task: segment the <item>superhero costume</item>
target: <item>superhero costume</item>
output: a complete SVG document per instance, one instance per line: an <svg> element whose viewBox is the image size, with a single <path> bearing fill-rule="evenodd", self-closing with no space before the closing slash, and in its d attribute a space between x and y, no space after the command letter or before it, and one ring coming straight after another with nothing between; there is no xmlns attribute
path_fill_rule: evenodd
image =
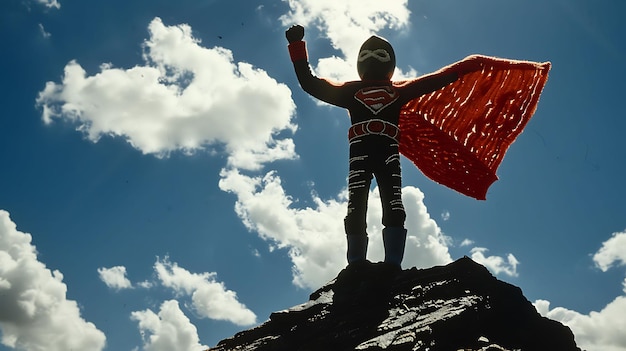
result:
<svg viewBox="0 0 626 351"><path fill-rule="evenodd" d="M411 160L425 175L438 182L469 196L484 200L487 189L497 178L495 172L507 149L521 131L535 110L541 90L545 84L550 64L507 60L475 55L428 75L402 82L394 82L390 80L395 68L395 55L390 44L380 37L372 36L361 47L357 64L360 81L338 83L314 76L311 72L301 26L294 26L286 32L290 54L299 83L306 92L323 101L348 110L352 125L348 133L350 143L349 192L348 213L344 219L348 243L348 263L364 261L367 248L366 218L367 200L372 177L376 176L383 208L383 240L385 247L385 261L399 266L403 257L406 234L404 227L405 214L401 197L401 180L399 151Z"/></svg>

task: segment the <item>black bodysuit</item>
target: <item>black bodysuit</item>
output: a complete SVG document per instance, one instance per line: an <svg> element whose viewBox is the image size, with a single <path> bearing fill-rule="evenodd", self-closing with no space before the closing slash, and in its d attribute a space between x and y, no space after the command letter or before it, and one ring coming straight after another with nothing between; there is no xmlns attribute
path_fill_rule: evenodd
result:
<svg viewBox="0 0 626 351"><path fill-rule="evenodd" d="M349 194L348 210L345 220L345 229L347 235L366 235L366 220L367 202L372 176L376 177L381 199L383 211L382 223L386 227L404 227L405 213L401 196L401 173L398 146L399 137L398 122L400 110L406 103L422 95L430 93L456 80L456 73L449 76L417 79L399 82L385 81L370 81L364 80L336 83L314 76L311 71L308 61L305 57L293 62L297 77L302 88L311 95L325 102L348 110L352 125L349 131L350 151L348 184Z"/></svg>

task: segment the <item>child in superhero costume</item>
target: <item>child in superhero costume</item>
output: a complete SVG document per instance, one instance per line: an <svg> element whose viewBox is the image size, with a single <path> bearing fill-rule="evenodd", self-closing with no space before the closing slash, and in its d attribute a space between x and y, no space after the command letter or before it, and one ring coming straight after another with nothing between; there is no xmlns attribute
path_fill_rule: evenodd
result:
<svg viewBox="0 0 626 351"><path fill-rule="evenodd" d="M536 110L540 95L547 81L551 63L515 60L479 55L472 55L430 74L402 82L390 81L395 67L395 57L392 46L382 38L373 36L363 43L358 56L357 69L361 80L338 83L314 76L309 67L303 27L296 25L286 31L291 59L300 84L305 91L322 101L348 109L352 124L348 134L350 143L349 186L349 201L345 224L348 245L347 256L349 267L358 262L365 262L368 240L366 229L367 200L372 177L376 177L383 207L383 241L387 266L400 267L403 257L406 238L405 215L401 197L401 179L399 153L405 156L430 179L477 200L485 200L490 185L498 179L496 172L508 148L522 132Z"/></svg>
<svg viewBox="0 0 626 351"><path fill-rule="evenodd" d="M373 35L363 43L359 52L357 68L361 80L338 83L314 76L309 66L304 38L304 27L296 25L286 31L291 59L300 84L303 90L320 100L348 110L351 121L351 126L348 133L350 153L348 183L349 198L347 214L344 221L347 238L347 258L348 264L365 261L368 242L366 227L367 202L372 176L376 178L383 208L382 223L384 227L382 232L385 255L384 262L400 267L403 258L407 231L404 226L406 216L401 197L401 172L399 152L398 148L400 135L398 127L399 117L402 106L419 96L433 92L457 80L459 72L454 72L429 78L398 83L390 81L395 68L395 55L392 47L385 39Z"/></svg>

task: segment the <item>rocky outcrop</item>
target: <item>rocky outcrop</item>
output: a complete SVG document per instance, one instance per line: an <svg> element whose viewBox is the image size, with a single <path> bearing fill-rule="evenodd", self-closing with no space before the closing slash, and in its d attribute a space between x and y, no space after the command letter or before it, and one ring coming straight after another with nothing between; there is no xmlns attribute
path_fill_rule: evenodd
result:
<svg viewBox="0 0 626 351"><path fill-rule="evenodd" d="M572 332L560 323L540 316L534 307L523 295L521 289L492 277L486 268L465 257L448 265L424 269L395 270L381 263L367 263L345 269L333 280L312 294L308 302L283 311L272 313L268 321L255 328L241 332L218 343L211 351L319 350L390 350L394 351L525 350L575 351L580 349L576 346Z"/></svg>

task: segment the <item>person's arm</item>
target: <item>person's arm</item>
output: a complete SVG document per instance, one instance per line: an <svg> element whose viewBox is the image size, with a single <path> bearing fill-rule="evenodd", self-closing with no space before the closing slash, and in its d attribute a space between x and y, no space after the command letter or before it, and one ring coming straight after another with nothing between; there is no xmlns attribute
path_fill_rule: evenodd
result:
<svg viewBox="0 0 626 351"><path fill-rule="evenodd" d="M289 43L288 47L291 60L293 64L297 78L303 90L318 99L337 106L342 106L341 102L343 99L340 88L343 84L334 83L326 79L316 77L312 72L308 60L308 56L305 41L302 40L304 36L304 28L299 25L295 25L286 30L286 36Z"/></svg>
<svg viewBox="0 0 626 351"><path fill-rule="evenodd" d="M402 89L402 99L407 102L423 95L431 93L444 87L456 81L459 77L458 72L450 72L446 74L439 74L435 73L424 76L398 84L398 87Z"/></svg>
<svg viewBox="0 0 626 351"><path fill-rule="evenodd" d="M434 92L460 79L467 74L483 70L483 65L479 57L470 57L446 67L443 68L436 72L405 82L398 82L397 86L404 90L403 99L407 102L420 96Z"/></svg>

